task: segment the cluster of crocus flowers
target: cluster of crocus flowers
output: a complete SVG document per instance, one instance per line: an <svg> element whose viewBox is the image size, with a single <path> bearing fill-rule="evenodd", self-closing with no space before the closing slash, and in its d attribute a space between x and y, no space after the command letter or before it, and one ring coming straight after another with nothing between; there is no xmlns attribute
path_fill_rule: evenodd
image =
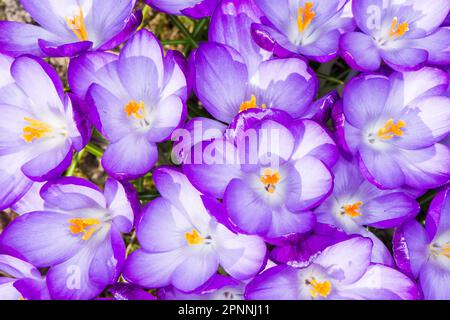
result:
<svg viewBox="0 0 450 320"><path fill-rule="evenodd" d="M136 0L44 0L20 0L37 24L0 21L0 208L18 214L0 234L0 299L25 300L71 299L162 300L235 300L450 299L450 49L449 0L280 0L143 0L153 9L172 15L170 20L189 38L184 53L165 49L155 34L141 26L142 15ZM109 178L98 186L86 179L72 176L85 151L96 155ZM68 57L67 88L43 57ZM351 67L346 74L334 79L322 72L346 63ZM191 34L176 15L197 19ZM196 43L208 21L208 41ZM342 85L328 88L320 79ZM148 202L147 188L154 190ZM340 56L343 61L327 63Z"/></svg>

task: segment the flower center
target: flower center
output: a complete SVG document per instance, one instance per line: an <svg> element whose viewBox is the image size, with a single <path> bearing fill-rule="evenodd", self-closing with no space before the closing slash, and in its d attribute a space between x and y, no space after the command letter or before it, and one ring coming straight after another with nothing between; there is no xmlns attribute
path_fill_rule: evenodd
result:
<svg viewBox="0 0 450 320"><path fill-rule="evenodd" d="M261 175L260 180L263 184L265 189L268 193L274 193L276 188L276 186L279 182L280 180L280 175L278 171L274 171L271 169L265 169L263 175Z"/></svg>
<svg viewBox="0 0 450 320"><path fill-rule="evenodd" d="M128 117L132 116L139 120L141 120L145 118L144 114L145 112L145 105L143 101L138 102L134 100L131 100L131 101L127 103L124 109L124 110Z"/></svg>
<svg viewBox="0 0 450 320"><path fill-rule="evenodd" d="M88 39L88 35L85 24L83 11L81 7L80 7L77 14L71 17L66 17L66 21L68 25L80 41L87 41Z"/></svg>
<svg viewBox="0 0 450 320"><path fill-rule="evenodd" d="M52 130L51 126L44 122L34 119L25 117L24 120L30 124L22 128L23 133L22 137L27 143L33 142L34 139L40 139L52 132Z"/></svg>
<svg viewBox="0 0 450 320"><path fill-rule="evenodd" d="M400 120L396 123L395 124L393 120L391 117L386 123L378 132L377 134L380 139L385 140L389 140L396 136L399 137L403 136L404 132L400 129L405 128L406 124L404 121Z"/></svg>
<svg viewBox="0 0 450 320"><path fill-rule="evenodd" d="M313 10L312 12L313 3L311 2L306 2L305 7L300 7L298 10L298 14L297 23L298 29L300 32L304 32L313 20L315 16L315 12Z"/></svg>
<svg viewBox="0 0 450 320"><path fill-rule="evenodd" d="M353 218L361 216L360 208L363 204L363 202L359 201L353 204L349 204L343 205L341 209L341 213Z"/></svg>
<svg viewBox="0 0 450 320"><path fill-rule="evenodd" d="M72 234L78 234L83 233L82 240L85 240L83 241L89 240L96 230L98 230L98 224L99 226L102 222L98 219L94 218L75 218L69 220L70 225L69 227Z"/></svg>
<svg viewBox="0 0 450 320"><path fill-rule="evenodd" d="M203 244L205 240L206 239L201 236L200 235L196 229L193 229L191 233L187 232L186 234L185 232L185 238L189 246L194 245Z"/></svg>
<svg viewBox="0 0 450 320"><path fill-rule="evenodd" d="M259 107L257 104L257 100L255 95L252 95L250 100L248 101L246 101L241 104L239 112L241 113L250 109L260 108ZM266 104L262 104L261 109L266 109Z"/></svg>
<svg viewBox="0 0 450 320"><path fill-rule="evenodd" d="M431 252L435 257L439 256L443 256L449 259L450 259L450 242L447 242L442 246L436 243L432 244L430 247Z"/></svg>
<svg viewBox="0 0 450 320"><path fill-rule="evenodd" d="M405 35L409 30L409 24L406 22L400 23L400 25L397 17L394 17L392 21L390 30L389 35L392 38L399 38Z"/></svg>
<svg viewBox="0 0 450 320"><path fill-rule="evenodd" d="M306 284L310 286L310 293L311 297L316 298L319 296L325 298L331 293L332 287L331 283L328 281L323 281L321 282L317 281L314 277L306 281Z"/></svg>

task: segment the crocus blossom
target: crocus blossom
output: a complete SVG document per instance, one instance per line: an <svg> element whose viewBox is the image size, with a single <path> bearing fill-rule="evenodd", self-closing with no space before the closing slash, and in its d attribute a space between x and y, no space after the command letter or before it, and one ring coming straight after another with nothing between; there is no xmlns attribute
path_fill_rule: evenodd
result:
<svg viewBox="0 0 450 320"><path fill-rule="evenodd" d="M156 186L162 197L151 202L144 210L140 221L137 227L137 235L141 248L134 252L128 257L124 272L125 278L131 282L147 288L163 287L171 285L177 289L186 292L191 292L203 285L217 273L219 265L232 277L239 280L250 279L262 269L265 263L266 249L265 244L259 237L242 235L229 228L221 204L215 200L204 196L192 186L184 174L174 169L162 167L156 170L153 175Z"/></svg>
<svg viewBox="0 0 450 320"><path fill-rule="evenodd" d="M79 178L61 178L44 186L41 191L41 196L44 200L45 210L25 214L15 219L1 235L0 240L0 252L20 257L39 268L50 267L46 277L51 299L92 299L101 293L107 285L115 283L121 271L125 258L125 245L120 232L129 232L133 226L134 210L138 210L138 203L129 187L114 180L107 180L104 192L91 183Z"/></svg>
<svg viewBox="0 0 450 320"><path fill-rule="evenodd" d="M133 9L137 0L105 0L101 1L83 0L20 0L22 5L40 26L10 21L0 21L0 52L7 53L12 55L31 54L49 57L71 57L83 52L93 50L105 51L115 48L133 34L141 22L142 16L140 12L133 14Z"/></svg>
<svg viewBox="0 0 450 320"><path fill-rule="evenodd" d="M407 274L418 280L423 293L424 298L428 300L446 300L450 299L450 189L448 188L438 194L430 205L425 229L415 220L406 223L401 227L397 229L394 238L394 255L399 268Z"/></svg>
<svg viewBox="0 0 450 320"><path fill-rule="evenodd" d="M309 265L297 268L286 265L281 265L270 269L259 275L247 285L245 295L246 299L265 300L343 300L363 299L388 300L411 300L419 298L419 292L415 283L401 272L380 264L372 264L370 260L372 248L372 240L365 238L359 237L344 241L329 247L312 259Z"/></svg>
<svg viewBox="0 0 450 320"><path fill-rule="evenodd" d="M394 69L400 71L411 71L420 69L427 63L437 65L447 65L450 60L450 27L440 27L450 11L450 2L446 0L409 0L393 1L371 0L352 1L353 16L360 31L356 32L349 32L343 35L340 44L342 56L353 69L364 71L375 71L379 69L382 61Z"/></svg>
<svg viewBox="0 0 450 320"><path fill-rule="evenodd" d="M223 199L229 217L238 228L250 234L256 234L269 238L275 238L292 234L309 232L314 226L315 218L310 210L321 203L330 194L333 183L333 176L328 168L334 164L337 158L336 147L333 140L321 126L310 120L294 120L284 112L268 109L263 111L259 110L242 113L231 126L234 130L224 137L196 146L192 150L190 161L184 163L183 167L191 182L202 192L216 198ZM195 160L199 149L205 158L199 163ZM254 136L250 144L246 143L247 138ZM209 159L209 154L214 155L213 159Z"/></svg>
<svg viewBox="0 0 450 320"><path fill-rule="evenodd" d="M261 62L255 70L250 70L244 59L238 51L227 45L211 42L202 44L190 57L190 68L193 80L193 87L196 94L206 109L213 117L222 122L229 123L241 112L251 109L268 109L275 108L285 111L295 118L306 116L310 113L310 106L317 93L318 82L316 77L305 61L297 57L285 59L275 58L267 61Z"/></svg>
<svg viewBox="0 0 450 320"><path fill-rule="evenodd" d="M399 226L404 222L413 219L420 211L420 206L412 196L401 190L381 190L366 180L361 174L355 161L350 162L342 158L333 168L334 178L334 189L332 195L314 211L317 215L318 222L335 226L343 230L349 234L360 234L373 239L374 245L379 248L373 252L381 251L385 253L380 257L374 257L371 261L392 265L392 259L388 249L385 246L378 238L366 229L366 226L374 227L380 229L393 228Z"/></svg>
<svg viewBox="0 0 450 320"><path fill-rule="evenodd" d="M304 0L298 1L282 0L278 1L266 0L254 0L264 14L263 24L254 23L252 27L253 35L256 42L265 49L279 56L285 57L295 54L299 54L318 62L327 62L337 57L340 37L343 32L353 30L354 26L352 18L346 14L345 9L348 0Z"/></svg>
<svg viewBox="0 0 450 320"><path fill-rule="evenodd" d="M7 208L16 202L25 194L35 181L42 182L59 176L70 165L74 149L81 150L87 142L89 135L88 129L79 109L64 92L63 86L56 72L42 60L28 56L24 56L14 59L5 55L0 55L0 108L2 116L0 120L0 183L2 190L0 197L0 209Z"/></svg>
<svg viewBox="0 0 450 320"><path fill-rule="evenodd" d="M213 12L219 1L220 0L144 0L144 2L156 9L160 11L168 13L168 14L183 15L198 19L210 16Z"/></svg>
<svg viewBox="0 0 450 320"><path fill-rule="evenodd" d="M450 99L444 95L448 85L448 75L441 70L427 67L415 72L395 73L388 76L373 74L364 74L354 79L346 85L343 96L343 103L335 109L335 120L342 147L357 158L362 174L372 183L381 188L394 189L405 185L417 189L429 189L445 184L450 180L450 151L448 147L439 143L450 133Z"/></svg>
<svg viewBox="0 0 450 320"><path fill-rule="evenodd" d="M70 65L69 72L69 82L73 91L82 98L87 96L91 109L91 117L95 126L111 142L102 159L103 166L108 173L114 177L131 179L140 177L150 171L158 159L157 143L167 140L177 126L184 121L186 111L187 87L185 75L178 64L173 52L168 52L165 57L160 44L153 34L146 30L142 30L127 42L119 55L107 53L88 53L73 60Z"/></svg>
<svg viewBox="0 0 450 320"><path fill-rule="evenodd" d="M27 262L12 256L0 254L0 270L2 274L0 278L0 300L46 300L50 298L46 284L45 277L42 277L40 271Z"/></svg>

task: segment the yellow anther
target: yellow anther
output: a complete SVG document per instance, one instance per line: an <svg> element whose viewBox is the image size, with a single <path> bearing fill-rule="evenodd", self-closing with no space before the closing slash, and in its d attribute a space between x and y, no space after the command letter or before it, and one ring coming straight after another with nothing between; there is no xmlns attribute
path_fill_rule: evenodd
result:
<svg viewBox="0 0 450 320"><path fill-rule="evenodd" d="M22 128L23 133L22 137L27 143L31 142L35 139L40 139L44 137L48 134L52 132L52 130L51 126L44 122L34 119L25 117L24 120L30 124Z"/></svg>
<svg viewBox="0 0 450 320"><path fill-rule="evenodd" d="M274 193L276 188L276 185L279 183L280 179L280 175L278 171L274 171L271 169L265 169L263 174L260 178L261 183L262 182L265 187L266 191L270 193Z"/></svg>
<svg viewBox="0 0 450 320"><path fill-rule="evenodd" d="M306 282L311 286L310 291L310 293L311 297L316 298L319 296L326 298L331 293L332 287L331 282L327 281L320 282L313 278L310 280Z"/></svg>
<svg viewBox="0 0 450 320"><path fill-rule="evenodd" d="M378 132L377 136L383 140L387 140L391 139L396 136L399 137L403 136L404 132L400 129L406 127L406 123L404 121L400 120L396 123L395 124L393 120L391 117L386 123Z"/></svg>
<svg viewBox="0 0 450 320"><path fill-rule="evenodd" d="M364 203L360 201L353 204L348 204L343 206L343 213L353 218L361 216L360 208L363 204Z"/></svg>
<svg viewBox="0 0 450 320"><path fill-rule="evenodd" d="M300 32L304 32L313 20L315 16L315 12L313 10L312 12L313 3L311 2L307 2L304 7L299 7L298 12L297 25Z"/></svg>
<svg viewBox="0 0 450 320"><path fill-rule="evenodd" d="M255 95L252 95L250 100L248 101L246 101L241 104L239 112L241 113L250 109L256 109L260 107L257 104L257 99ZM266 104L261 105L261 109L266 109Z"/></svg>
<svg viewBox="0 0 450 320"><path fill-rule="evenodd" d="M69 227L72 234L78 234L83 233L82 240L86 241L90 239L90 238L98 228L97 226L101 224L101 220L94 218L75 218L69 220L70 225Z"/></svg>
<svg viewBox="0 0 450 320"><path fill-rule="evenodd" d="M191 233L187 232L186 234L185 232L185 238L189 246L190 245L196 245L201 244L203 243L205 239L202 237L200 235L197 231L197 230L194 229Z"/></svg>
<svg viewBox="0 0 450 320"><path fill-rule="evenodd" d="M406 34L409 30L409 24L406 22L399 24L398 19L396 16L395 18L393 18L389 34L390 37L394 37L397 38L401 37Z"/></svg>
<svg viewBox="0 0 450 320"><path fill-rule="evenodd" d="M68 25L80 41L87 41L88 39L88 33L86 29L84 18L84 14L82 8L79 8L79 13L71 17L66 17L66 21Z"/></svg>
<svg viewBox="0 0 450 320"><path fill-rule="evenodd" d="M445 256L445 257L450 259L450 243L446 243L442 248L442 249L439 254L443 256Z"/></svg>
<svg viewBox="0 0 450 320"><path fill-rule="evenodd" d="M137 119L141 120L145 118L145 105L143 101L138 102L134 100L130 100L132 101L128 102L124 109L124 110L128 117L133 116Z"/></svg>

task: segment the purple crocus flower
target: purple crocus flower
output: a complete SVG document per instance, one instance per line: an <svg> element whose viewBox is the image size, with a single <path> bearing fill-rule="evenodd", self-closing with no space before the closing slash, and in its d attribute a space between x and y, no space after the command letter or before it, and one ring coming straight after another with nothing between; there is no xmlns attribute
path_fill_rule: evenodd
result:
<svg viewBox="0 0 450 320"><path fill-rule="evenodd" d="M401 190L381 190L369 182L361 175L358 165L355 161L350 162L342 158L334 167L333 172L335 177L334 184L334 189L332 195L314 211L317 215L318 222L338 227L349 234L359 234L371 238L377 250L373 250L374 253L383 252L382 257L373 257L372 261L392 266L393 262L391 255L386 247L376 236L366 229L366 225L372 227L379 229L394 228L415 217L420 211L420 206L414 199L414 197Z"/></svg>
<svg viewBox="0 0 450 320"><path fill-rule="evenodd" d="M39 270L29 263L12 256L1 254L0 257L0 270L2 274L0 278L0 300L46 300L50 299L49 293L46 284L45 278L41 276Z"/></svg>
<svg viewBox="0 0 450 320"><path fill-rule="evenodd" d="M154 288L172 285L180 291L191 292L204 284L217 273L219 265L231 276L239 280L249 279L259 272L265 263L266 249L265 243L258 237L238 234L231 230L224 216L222 205L215 200L204 196L191 185L185 175L175 169L161 167L154 171L153 177L156 185L162 197L153 201L144 209L142 217L137 227L137 236L142 248L134 252L128 257L124 272L125 278L131 282L146 288Z"/></svg>
<svg viewBox="0 0 450 320"><path fill-rule="evenodd" d="M340 44L342 56L353 69L364 71L375 71L379 69L382 61L394 69L400 71L409 71L418 70L426 64L444 65L450 63L450 27L440 27L450 10L450 2L446 0L410 0L394 1L372 0L359 0L352 2L352 8L355 20L360 30L359 32L350 32L343 35Z"/></svg>
<svg viewBox="0 0 450 320"><path fill-rule="evenodd" d="M137 0L105 0L101 1L83 0L20 0L25 9L40 26L9 21L0 21L0 52L12 55L20 55L25 53L48 57L71 57L85 51L94 50L106 51L115 48L133 34L141 22L142 16L140 12L133 14L133 9Z"/></svg>
<svg viewBox="0 0 450 320"><path fill-rule="evenodd" d="M416 279L418 279L425 299L434 300L450 300L450 189L446 188L436 196L430 206L426 222L425 230L417 221L413 220L405 224L396 230L393 241L394 247L394 256L399 267L402 271Z"/></svg>
<svg viewBox="0 0 450 320"><path fill-rule="evenodd" d="M73 91L81 98L87 96L91 106L91 117L95 126L111 142L102 159L103 166L108 173L114 177L131 179L140 177L152 169L158 159L157 143L167 140L175 129L183 122L186 114L187 85L185 76L172 50L165 56L159 42L153 34L145 30L141 30L128 41L119 55L107 53L88 53L72 60L69 69L69 82Z"/></svg>
<svg viewBox="0 0 450 320"><path fill-rule="evenodd" d="M190 61L191 76L195 93L206 109L212 116L222 122L229 123L241 112L251 109L268 109L275 108L285 111L295 118L308 116L311 112L311 104L317 93L318 81L314 73L308 66L306 62L299 58L280 59L276 58L256 64L247 65L245 60L238 51L227 45L211 42L201 44L197 50L191 54Z"/></svg>
<svg viewBox="0 0 450 320"><path fill-rule="evenodd" d="M354 30L354 24L352 18L347 15L344 9L349 0L301 0L297 1L283 0L278 1L266 0L254 0L264 14L263 24L255 24L252 26L253 36L256 42L265 49L279 56L288 56L294 54L299 54L315 61L322 62L327 62L338 56L339 38L343 32Z"/></svg>
<svg viewBox="0 0 450 320"><path fill-rule="evenodd" d="M450 99L443 95L448 88L448 75L439 69L425 68L418 71L401 73L395 72L388 76L373 74L364 74L352 80L344 90L342 106L338 105L335 111L335 120L342 147L357 157L361 171L365 178L380 188L391 189L398 188L404 185L418 189L430 189L448 183L450 176L450 149L439 143L450 133Z"/></svg>
<svg viewBox="0 0 450 320"><path fill-rule="evenodd" d="M0 183L2 190L0 197L0 209L8 208L22 197L32 185L33 181L42 181L58 177L71 163L74 148L79 152L88 141L89 131L84 120L80 115L79 109L64 92L62 84L56 72L42 60L28 56L23 56L16 59L0 54L0 108L2 116L0 120L1 133L0 138Z"/></svg>
<svg viewBox="0 0 450 320"><path fill-rule="evenodd" d="M125 258L125 245L120 232L129 232L133 225L134 213L132 208L137 208L138 203L131 191L131 187L113 180L107 180L104 192L91 183L79 178L62 178L44 185L41 191L41 196L44 200L45 210L28 213L17 218L2 232L0 239L0 252L10 254L22 258L37 267L50 267L47 276L47 283L52 299L92 299L101 293L107 285L115 283L121 271Z"/></svg>
<svg viewBox="0 0 450 320"><path fill-rule="evenodd" d="M249 283L246 289L245 298L253 300L312 300L316 299L341 300L357 299L368 300L413 300L418 298L419 294L416 284L406 276L400 272L384 265L371 263L372 240L366 238L359 237L344 241L329 247L313 258L307 266L297 268L286 265L281 265L270 269L261 274Z"/></svg>
<svg viewBox="0 0 450 320"><path fill-rule="evenodd" d="M144 2L156 9L163 12L170 14L179 15L184 15L193 18L197 19L211 16L219 0L144 0Z"/></svg>
<svg viewBox="0 0 450 320"><path fill-rule="evenodd" d="M337 159L337 151L334 142L324 129L313 120L294 120L286 113L273 109L246 111L231 125L232 130L224 137L205 142L194 147L183 167L190 180L201 192L216 198L223 199L229 217L238 228L247 233L260 235L270 239L297 233L309 232L315 225L315 216L310 210L321 203L332 192L333 178L329 169ZM196 161L200 150L204 158ZM213 159L209 159L209 154L214 155ZM247 144L248 138L253 140Z"/></svg>

